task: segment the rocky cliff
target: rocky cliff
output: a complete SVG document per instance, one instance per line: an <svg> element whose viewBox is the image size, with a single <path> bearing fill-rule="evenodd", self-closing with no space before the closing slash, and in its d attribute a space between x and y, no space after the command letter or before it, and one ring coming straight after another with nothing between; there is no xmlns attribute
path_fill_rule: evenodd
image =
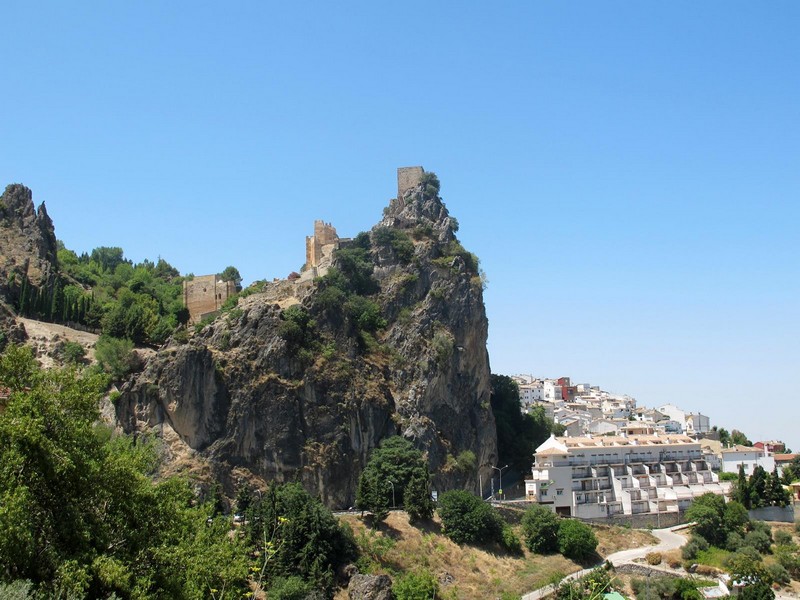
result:
<svg viewBox="0 0 800 600"><path fill-rule="evenodd" d="M239 300L239 305L183 342L173 337L148 363L143 372L125 385L115 407L118 421L128 431L155 431L166 439L174 457L196 454L207 459L230 492L240 475L280 481L299 480L332 507L352 505L359 475L370 451L385 437L401 433L427 453L435 487L442 490L457 487L476 488L479 469L485 477L496 458L495 426L490 407L490 370L486 347L487 326L477 259L461 247L455 236L457 226L439 197L436 176L425 176L423 182L391 202L379 224L342 246L335 255L335 268L311 285L282 293L298 304L277 303L273 286Z"/></svg>
<svg viewBox="0 0 800 600"><path fill-rule="evenodd" d="M29 284L38 288L50 287L56 276L57 270L57 244L53 224L43 203L35 210L31 190L21 184L12 184L7 186L0 199L0 331L12 339L19 341L24 338L24 330L14 325L8 306L2 306L3 301L12 304L17 302L23 289L23 282L26 278Z"/></svg>

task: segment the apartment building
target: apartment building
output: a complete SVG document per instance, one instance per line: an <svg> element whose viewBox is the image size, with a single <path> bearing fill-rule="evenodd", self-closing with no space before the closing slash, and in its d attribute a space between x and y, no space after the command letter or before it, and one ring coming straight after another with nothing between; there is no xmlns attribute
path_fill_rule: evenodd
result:
<svg viewBox="0 0 800 600"><path fill-rule="evenodd" d="M685 509L694 498L707 492L726 493L731 485L727 482L721 482L706 462L699 443L684 435L640 435L635 436L571 437L551 437L536 449L531 479L526 480L526 494L529 499L550 507L559 514L583 518L598 518L616 515L665 512L675 512Z"/></svg>

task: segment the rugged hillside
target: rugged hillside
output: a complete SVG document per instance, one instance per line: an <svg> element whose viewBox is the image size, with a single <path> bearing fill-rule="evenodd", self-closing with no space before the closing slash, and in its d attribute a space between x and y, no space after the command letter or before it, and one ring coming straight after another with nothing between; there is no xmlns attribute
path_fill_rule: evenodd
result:
<svg viewBox="0 0 800 600"><path fill-rule="evenodd" d="M31 189L19 184L13 184L7 186L0 199L0 332L5 337L19 341L25 340L24 330L13 323L12 314L2 302L15 303L24 291L23 281L27 280L32 285L38 287L48 287L57 275L57 245L52 221L48 215L44 203L35 210Z"/></svg>
<svg viewBox="0 0 800 600"><path fill-rule="evenodd" d="M144 371L124 386L116 405L118 420L127 431L157 431L169 442L174 457L196 453L207 458L230 492L241 475L281 481L298 479L331 506L347 506L353 503L358 477L370 451L385 437L401 433L427 452L435 485L440 489L477 486L478 467L486 476L496 457L495 427L490 407L490 370L486 348L487 326L477 262L454 238L457 226L438 196L438 180L428 173L418 184L390 203L382 219L371 231L343 243L334 256L334 268L310 285L281 281L240 300L238 305L187 340L172 339L148 363ZM287 308L286 297L300 303Z"/></svg>

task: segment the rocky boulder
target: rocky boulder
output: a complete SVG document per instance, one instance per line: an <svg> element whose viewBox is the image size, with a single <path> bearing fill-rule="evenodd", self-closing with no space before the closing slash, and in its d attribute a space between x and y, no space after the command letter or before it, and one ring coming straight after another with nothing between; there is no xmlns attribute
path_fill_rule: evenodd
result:
<svg viewBox="0 0 800 600"><path fill-rule="evenodd" d="M351 577L348 589L348 596L349 600L393 600L394 596L392 592L392 581L387 575L367 575L359 574Z"/></svg>

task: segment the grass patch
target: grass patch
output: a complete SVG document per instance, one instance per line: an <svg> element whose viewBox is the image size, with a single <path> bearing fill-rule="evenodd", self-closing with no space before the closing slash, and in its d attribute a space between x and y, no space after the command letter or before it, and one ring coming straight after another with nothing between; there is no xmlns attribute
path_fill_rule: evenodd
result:
<svg viewBox="0 0 800 600"><path fill-rule="evenodd" d="M693 562L710 566L720 569L726 570L726 562L728 558L732 553L726 550L712 546L705 550L699 551L696 558Z"/></svg>

